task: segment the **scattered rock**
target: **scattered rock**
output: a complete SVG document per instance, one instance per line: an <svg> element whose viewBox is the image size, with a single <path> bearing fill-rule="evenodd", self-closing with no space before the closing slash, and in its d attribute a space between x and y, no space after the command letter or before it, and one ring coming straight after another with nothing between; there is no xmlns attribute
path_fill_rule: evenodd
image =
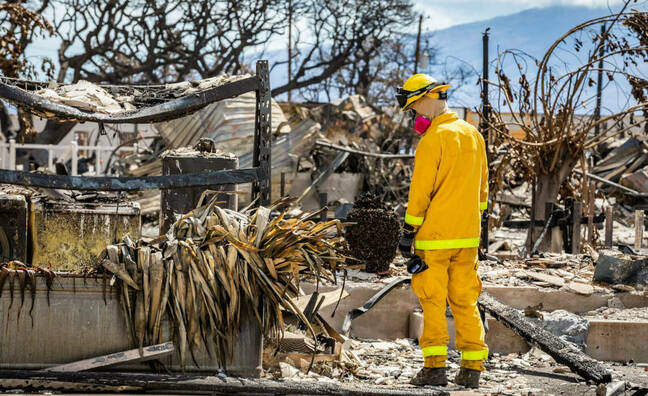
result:
<svg viewBox="0 0 648 396"><path fill-rule="evenodd" d="M293 378L299 375L300 371L300 370L289 364L284 362L279 362L279 366L281 371L281 374L282 378Z"/></svg>
<svg viewBox="0 0 648 396"><path fill-rule="evenodd" d="M588 320L577 315L564 310L557 310L555 311L542 314L545 318L539 323L548 331L564 340L575 344L580 347L584 346L589 328Z"/></svg>
<svg viewBox="0 0 648 396"><path fill-rule="evenodd" d="M630 284L637 283L637 276L646 266L646 261L642 259L635 259L619 252L606 250L601 252L597 261L594 274L594 281L616 284Z"/></svg>
<svg viewBox="0 0 648 396"><path fill-rule="evenodd" d="M587 295L588 296L593 294L594 290L593 286L588 284L581 283L576 281L570 281L566 286L567 289L572 292L583 295Z"/></svg>
<svg viewBox="0 0 648 396"><path fill-rule="evenodd" d="M612 286L611 285L612 289L624 292L632 292L636 290L631 286L622 284L616 284Z"/></svg>
<svg viewBox="0 0 648 396"><path fill-rule="evenodd" d="M624 309L625 307L621 300L617 297L613 297L608 299L608 307L611 308L620 309Z"/></svg>

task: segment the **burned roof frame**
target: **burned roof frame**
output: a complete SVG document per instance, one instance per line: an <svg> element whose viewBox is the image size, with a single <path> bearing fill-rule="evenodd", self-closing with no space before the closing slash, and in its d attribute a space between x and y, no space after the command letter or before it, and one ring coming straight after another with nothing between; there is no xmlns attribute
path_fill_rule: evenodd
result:
<svg viewBox="0 0 648 396"><path fill-rule="evenodd" d="M0 81L0 97L45 118L110 123L147 123L180 118L201 109L211 103L238 96L247 92L256 91L255 127L252 168L219 171L196 174L138 177L96 177L49 175L10 170L0 170L0 183L38 187L74 190L131 191L150 189L165 189L195 187L206 187L227 184L253 183L252 190L252 198L258 206L270 204L271 124L271 101L268 60L259 60L256 64L256 75L228 83L186 96L137 110L113 115L85 112L70 106L54 102Z"/></svg>

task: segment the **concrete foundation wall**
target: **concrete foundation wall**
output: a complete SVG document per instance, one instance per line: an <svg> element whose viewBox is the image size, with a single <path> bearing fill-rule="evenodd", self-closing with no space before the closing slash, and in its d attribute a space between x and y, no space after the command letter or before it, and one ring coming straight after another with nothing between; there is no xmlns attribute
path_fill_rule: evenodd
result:
<svg viewBox="0 0 648 396"><path fill-rule="evenodd" d="M422 333L422 314L414 312L420 310L420 304L408 284L395 289L375 305L370 311L353 321L350 335L359 338L392 340L402 338L416 338ZM503 303L521 309L542 303L544 312L561 309L576 313L580 313L606 306L610 297L617 296L627 308L648 306L648 297L639 294L623 293L585 296L559 290L542 289L535 287L513 287L485 286L484 290L489 292ZM632 322L592 320L587 341L587 353L598 360L648 362L648 344L638 346L648 333L648 322ZM336 329L340 332L345 315L351 310L361 306L371 297L382 288L385 284L351 282L347 282L345 289L350 295L341 300L335 316L331 317L335 302L320 308L321 315ZM493 318L488 318L489 330L485 339L491 352L504 354L513 353L525 353L531 348L524 339ZM454 347L455 328L453 318L448 316L447 320L450 339L449 347ZM312 293L315 289L315 285L302 282L302 287L307 294ZM339 290L340 286L320 287L320 292Z"/></svg>
<svg viewBox="0 0 648 396"><path fill-rule="evenodd" d="M90 277L86 279L60 276L55 279L47 303L47 290L44 277L37 276L36 281L37 288L31 315L32 299L27 290L22 304L17 280L13 303L6 283L4 292L0 294L0 327L2 331L0 338L0 369L39 369L124 351L135 347L130 343L116 288L108 288L104 297L102 278ZM239 337L234 345L233 358L228 364L227 371L234 374L257 377L261 374L262 335L256 320L250 312L242 312L241 326ZM212 357L202 348L195 354L199 367L195 366L188 351L185 370L191 372L202 372L214 374L219 367L214 354L215 346L212 341ZM161 360L170 370L182 371L177 349L174 354ZM110 368L134 371L150 371L149 366L143 362L126 365L119 365ZM168 322L164 316L161 327L165 342L171 340Z"/></svg>

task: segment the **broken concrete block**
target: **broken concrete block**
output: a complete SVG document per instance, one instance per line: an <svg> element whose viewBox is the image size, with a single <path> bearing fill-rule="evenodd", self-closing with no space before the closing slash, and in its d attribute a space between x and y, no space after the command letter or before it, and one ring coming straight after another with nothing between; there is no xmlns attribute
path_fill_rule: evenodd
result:
<svg viewBox="0 0 648 396"><path fill-rule="evenodd" d="M594 290L593 286L588 284L578 282L574 281L570 281L566 286L567 289L572 292L588 296L593 294Z"/></svg>
<svg viewBox="0 0 648 396"><path fill-rule="evenodd" d="M622 283L629 284L637 283L637 276L639 272L647 268L645 259L635 260L628 256L619 254L614 256L601 253L596 263L594 275L594 281L616 284Z"/></svg>
<svg viewBox="0 0 648 396"><path fill-rule="evenodd" d="M423 333L423 313L419 311L414 311L409 313L409 338L418 340L419 336Z"/></svg>
<svg viewBox="0 0 648 396"><path fill-rule="evenodd" d="M588 321L580 316L564 310L558 310L551 312L543 313L543 320L535 319L532 321L537 322L548 331L565 341L573 343L582 348L585 344L586 339L588 335L589 327Z"/></svg>
<svg viewBox="0 0 648 396"><path fill-rule="evenodd" d="M288 363L280 362L279 364L282 378L292 378L298 376L298 375L300 371L296 368L289 364Z"/></svg>
<svg viewBox="0 0 648 396"><path fill-rule="evenodd" d="M625 309L625 306L621 300L617 297L613 297L608 299L608 307L610 308L621 309Z"/></svg>

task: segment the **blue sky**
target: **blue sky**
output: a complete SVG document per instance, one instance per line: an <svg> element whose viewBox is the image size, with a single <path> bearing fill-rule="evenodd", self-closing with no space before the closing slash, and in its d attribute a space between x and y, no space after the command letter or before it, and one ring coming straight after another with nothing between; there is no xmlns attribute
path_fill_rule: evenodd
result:
<svg viewBox="0 0 648 396"><path fill-rule="evenodd" d="M615 10L624 2L620 0L414 0L417 9L425 14L423 30L438 30L456 25L489 19L498 16L513 14L531 8L541 8L558 5L567 6L610 7Z"/></svg>

